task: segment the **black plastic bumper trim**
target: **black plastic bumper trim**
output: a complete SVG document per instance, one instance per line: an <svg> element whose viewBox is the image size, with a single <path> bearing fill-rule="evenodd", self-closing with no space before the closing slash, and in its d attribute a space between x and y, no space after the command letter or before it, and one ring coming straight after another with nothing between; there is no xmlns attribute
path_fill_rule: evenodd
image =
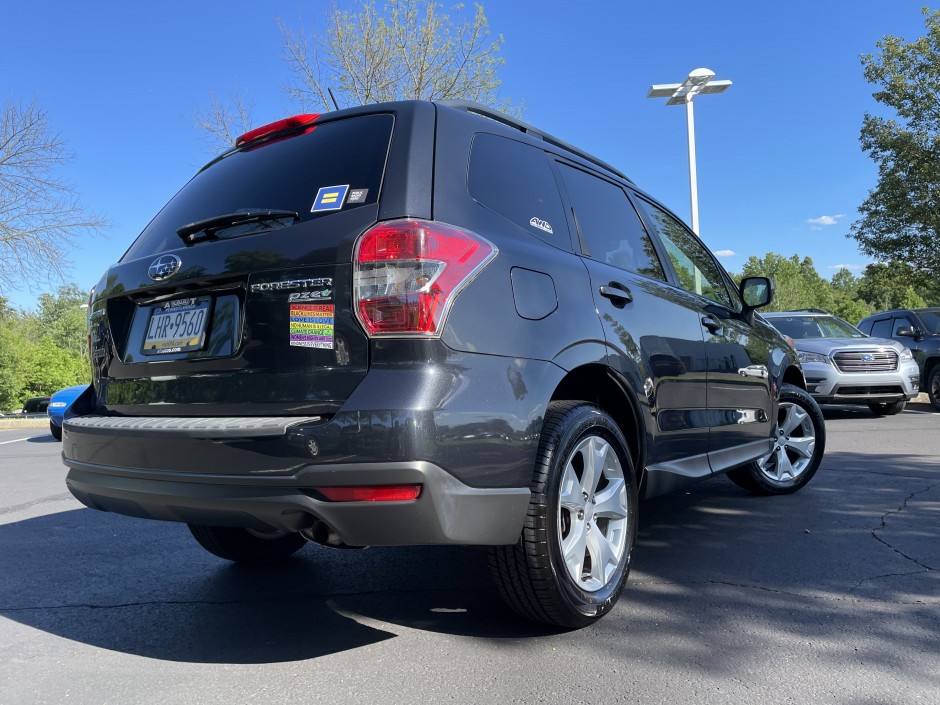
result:
<svg viewBox="0 0 940 705"><path fill-rule="evenodd" d="M375 464L369 463L308 466L292 476L254 477L148 472L98 466L71 460L66 483L73 495L90 508L132 516L185 523L294 531L309 528L318 520L327 523L348 546L437 544L502 545L515 543L522 529L530 499L529 488L471 488L432 463L420 461ZM318 500L309 493L314 487L420 483L424 489L418 500L398 502L331 502Z"/></svg>

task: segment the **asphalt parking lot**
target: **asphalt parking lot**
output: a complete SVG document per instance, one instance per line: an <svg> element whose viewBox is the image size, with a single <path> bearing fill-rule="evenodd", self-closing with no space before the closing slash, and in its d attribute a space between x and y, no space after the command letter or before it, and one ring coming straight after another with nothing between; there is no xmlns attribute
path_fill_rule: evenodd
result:
<svg viewBox="0 0 940 705"><path fill-rule="evenodd" d="M896 417L874 418L867 410L827 407L828 449L819 473L802 493L784 498L753 498L722 477L641 505L640 533L633 573L623 598L613 613L591 628L565 634L521 622L504 608L490 582L483 552L461 548L412 548L341 551L309 546L285 567L264 571L231 566L203 551L180 525L132 519L85 509L67 493L57 444L44 429L0 430L0 705L174 703L801 703L937 705L940 690L940 414L916 403Z"/></svg>

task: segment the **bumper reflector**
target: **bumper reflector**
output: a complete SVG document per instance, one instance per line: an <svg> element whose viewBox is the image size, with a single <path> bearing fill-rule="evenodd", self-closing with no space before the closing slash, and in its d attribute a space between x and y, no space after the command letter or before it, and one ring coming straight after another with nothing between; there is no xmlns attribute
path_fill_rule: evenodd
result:
<svg viewBox="0 0 940 705"><path fill-rule="evenodd" d="M357 486L335 487L317 487L315 490L332 502L369 502L398 501L413 501L418 499L422 489L422 485L395 485L393 486Z"/></svg>

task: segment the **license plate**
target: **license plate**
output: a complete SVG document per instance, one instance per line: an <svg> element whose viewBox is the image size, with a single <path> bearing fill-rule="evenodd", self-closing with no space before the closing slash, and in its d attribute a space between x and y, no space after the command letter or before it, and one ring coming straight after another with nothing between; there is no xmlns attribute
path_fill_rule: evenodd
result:
<svg viewBox="0 0 940 705"><path fill-rule="evenodd" d="M210 300L206 299L181 299L163 303L153 308L142 348L143 354L168 354L200 349L204 343Z"/></svg>

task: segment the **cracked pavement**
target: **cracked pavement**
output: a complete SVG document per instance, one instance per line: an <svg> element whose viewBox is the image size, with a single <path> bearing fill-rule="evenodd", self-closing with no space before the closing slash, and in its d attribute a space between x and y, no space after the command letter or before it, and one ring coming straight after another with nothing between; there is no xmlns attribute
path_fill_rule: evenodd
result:
<svg viewBox="0 0 940 705"><path fill-rule="evenodd" d="M570 633L549 631L517 620L502 606L489 580L484 552L460 548L409 548L344 551L307 547L288 566L266 571L230 566L201 550L182 526L88 511L65 493L58 446L46 433L0 431L0 471L0 705L121 703L399 702L726 703L936 704L940 699L940 415L916 404L896 417L873 418L866 410L827 407L828 449L817 478L796 496L753 498L722 477L641 505L640 536L630 581L617 608L592 628Z"/></svg>

